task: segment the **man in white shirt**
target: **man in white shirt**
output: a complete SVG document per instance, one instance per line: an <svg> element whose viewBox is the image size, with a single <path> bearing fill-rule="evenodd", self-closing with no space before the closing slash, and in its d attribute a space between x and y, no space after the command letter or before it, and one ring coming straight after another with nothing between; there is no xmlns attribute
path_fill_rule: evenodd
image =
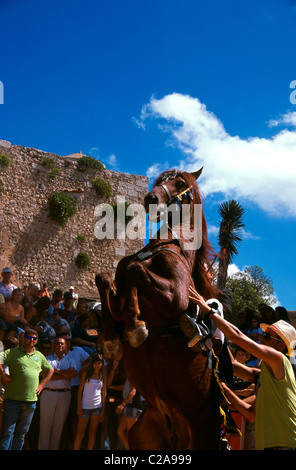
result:
<svg viewBox="0 0 296 470"><path fill-rule="evenodd" d="M11 279L13 275L13 270L9 267L4 267L2 270L2 280L0 283L0 293L4 296L5 300L6 301L10 299L12 291L18 287L13 284L12 285Z"/></svg>
<svg viewBox="0 0 296 470"><path fill-rule="evenodd" d="M40 399L40 432L39 437L38 450L59 450L62 431L69 409L71 398L71 379L77 375L77 370L75 362L71 357L67 355L66 339L56 337L53 347L54 353L46 358L55 370L51 380L47 384L42 393Z"/></svg>
<svg viewBox="0 0 296 470"><path fill-rule="evenodd" d="M70 336L66 333L63 333L58 336L65 338L66 342L66 346L67 356L74 360L76 367L78 373L77 373L76 377L72 378L70 383L71 387L71 401L69 409L68 416L66 421L62 439L62 443L64 440L67 446L70 440L72 447L75 438L78 418L77 413L77 400L78 390L80 382L80 372L83 366L87 364L88 361L90 361L90 356L85 350L78 346L71 346Z"/></svg>

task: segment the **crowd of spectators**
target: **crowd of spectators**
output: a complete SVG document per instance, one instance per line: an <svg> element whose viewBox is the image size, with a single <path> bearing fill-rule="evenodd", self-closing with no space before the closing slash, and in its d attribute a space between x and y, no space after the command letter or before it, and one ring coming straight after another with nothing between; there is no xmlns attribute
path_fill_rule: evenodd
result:
<svg viewBox="0 0 296 470"><path fill-rule="evenodd" d="M65 292L57 288L51 293L46 285L33 282L21 288L12 283L13 273L11 267L5 267L2 271L2 279L0 283L0 345L4 345L0 365L0 450L59 450L86 449L119 450L128 448L124 430L127 426L126 410L133 410L133 416L138 416L145 404L141 398L137 403L141 408L135 409L132 402L135 394L138 395L134 388L131 397L123 393L126 380L121 357L107 361L103 354L102 333L100 310L95 308L98 303L80 299L72 286ZM33 379L27 384L27 376L16 367L21 363L23 371L28 357L31 359L29 376L33 374L32 364L39 364ZM19 410L16 405L21 401L25 406L25 420L22 416L23 409ZM34 385L37 377L41 384L36 394L32 389ZM29 400L26 394L26 387L31 389ZM11 378L21 377L17 382ZM46 362L41 361L41 356L45 358ZM121 418L123 422L119 429Z"/></svg>
<svg viewBox="0 0 296 470"><path fill-rule="evenodd" d="M2 270L2 280L0 284L0 342L3 346L3 359L0 363L0 449L24 448L33 450L42 449L54 450L61 449L105 449L117 450L128 449L127 431L145 407L145 402L126 378L121 357L107 361L103 353L103 333L101 322L100 310L84 299L80 299L72 285L66 292L56 288L51 294L45 284L41 285L33 282L21 288L13 284L13 272L9 266ZM238 330L259 345L264 333L260 324L271 325L280 320L290 324L289 316L285 308L260 304L257 311L247 308L240 313L237 323ZM29 399L12 389L10 374L17 377L19 373L15 367L16 361L22 361L22 368L28 355L39 363L36 373L40 382L35 395ZM245 350L237 344L227 341L228 347L233 362L260 369L262 361ZM255 395L255 383L251 380L243 380L234 374L229 387L241 400ZM29 417L26 422L20 420L16 406L12 407L15 397L23 396L22 401L35 404L34 410L26 411ZM230 439L232 448L244 448L245 419L233 408L232 413L243 434L238 443ZM46 362L34 355L36 351L46 358Z"/></svg>

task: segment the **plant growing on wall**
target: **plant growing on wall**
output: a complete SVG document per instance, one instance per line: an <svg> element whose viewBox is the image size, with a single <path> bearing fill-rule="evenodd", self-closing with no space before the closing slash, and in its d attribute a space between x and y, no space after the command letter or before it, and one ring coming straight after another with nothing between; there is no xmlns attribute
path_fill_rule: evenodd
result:
<svg viewBox="0 0 296 470"><path fill-rule="evenodd" d="M80 159L79 157L77 169L80 171L85 171L89 168L92 168L98 170L102 170L104 167L100 160L98 160L93 157L89 156L82 156Z"/></svg>
<svg viewBox="0 0 296 470"><path fill-rule="evenodd" d="M11 161L9 157L10 156L6 156L8 155L2 153L1 155L0 153L0 165L5 166L9 166L11 165Z"/></svg>
<svg viewBox="0 0 296 470"><path fill-rule="evenodd" d="M76 257L75 262L75 263L77 267L87 269L90 265L90 259L89 255L85 252L81 251L81 253L80 251Z"/></svg>
<svg viewBox="0 0 296 470"><path fill-rule="evenodd" d="M40 162L40 164L44 167L49 170L49 175L51 178L55 178L57 176L61 173L61 169L57 166L55 159L52 157L43 157Z"/></svg>
<svg viewBox="0 0 296 470"><path fill-rule="evenodd" d="M103 179L98 177L93 179L93 186L96 192L96 193L99 197L103 197L107 198L112 197L113 193L112 189L109 183Z"/></svg>
<svg viewBox="0 0 296 470"><path fill-rule="evenodd" d="M53 193L49 200L49 214L52 220L57 221L60 225L65 226L69 218L74 216L77 212L76 201L73 197L69 195L62 191L58 191Z"/></svg>
<svg viewBox="0 0 296 470"><path fill-rule="evenodd" d="M84 234L81 233L77 234L77 235L75 240L80 243L85 243L87 240L87 236Z"/></svg>
<svg viewBox="0 0 296 470"><path fill-rule="evenodd" d="M114 221L116 221L118 216L119 211L121 211L124 213L125 217L125 225L127 225L129 221L131 221L132 220L134 216L132 215L127 215L127 210L130 205L128 202L118 202L120 203L116 203L112 206L114 211Z"/></svg>

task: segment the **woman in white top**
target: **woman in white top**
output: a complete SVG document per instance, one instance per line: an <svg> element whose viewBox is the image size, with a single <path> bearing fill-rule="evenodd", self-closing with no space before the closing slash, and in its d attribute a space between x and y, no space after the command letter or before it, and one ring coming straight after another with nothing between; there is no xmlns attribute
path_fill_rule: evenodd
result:
<svg viewBox="0 0 296 470"><path fill-rule="evenodd" d="M86 430L87 425L90 419L88 444L87 446L87 450L93 450L95 442L95 437L99 422L102 422L104 417L105 400L106 394L106 383L103 365L103 357L100 353L96 352L91 355L91 364L82 373L78 391L77 404L78 424L74 443L73 450L79 450Z"/></svg>

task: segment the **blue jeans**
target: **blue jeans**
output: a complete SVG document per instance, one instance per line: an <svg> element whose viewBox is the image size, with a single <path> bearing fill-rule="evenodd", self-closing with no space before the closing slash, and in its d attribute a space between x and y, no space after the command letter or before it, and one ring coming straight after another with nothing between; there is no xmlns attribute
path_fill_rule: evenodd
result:
<svg viewBox="0 0 296 470"><path fill-rule="evenodd" d="M15 400L5 399L3 405L3 414L1 435L0 442L0 450L22 450L25 437L29 429L36 406L36 402L17 401Z"/></svg>

